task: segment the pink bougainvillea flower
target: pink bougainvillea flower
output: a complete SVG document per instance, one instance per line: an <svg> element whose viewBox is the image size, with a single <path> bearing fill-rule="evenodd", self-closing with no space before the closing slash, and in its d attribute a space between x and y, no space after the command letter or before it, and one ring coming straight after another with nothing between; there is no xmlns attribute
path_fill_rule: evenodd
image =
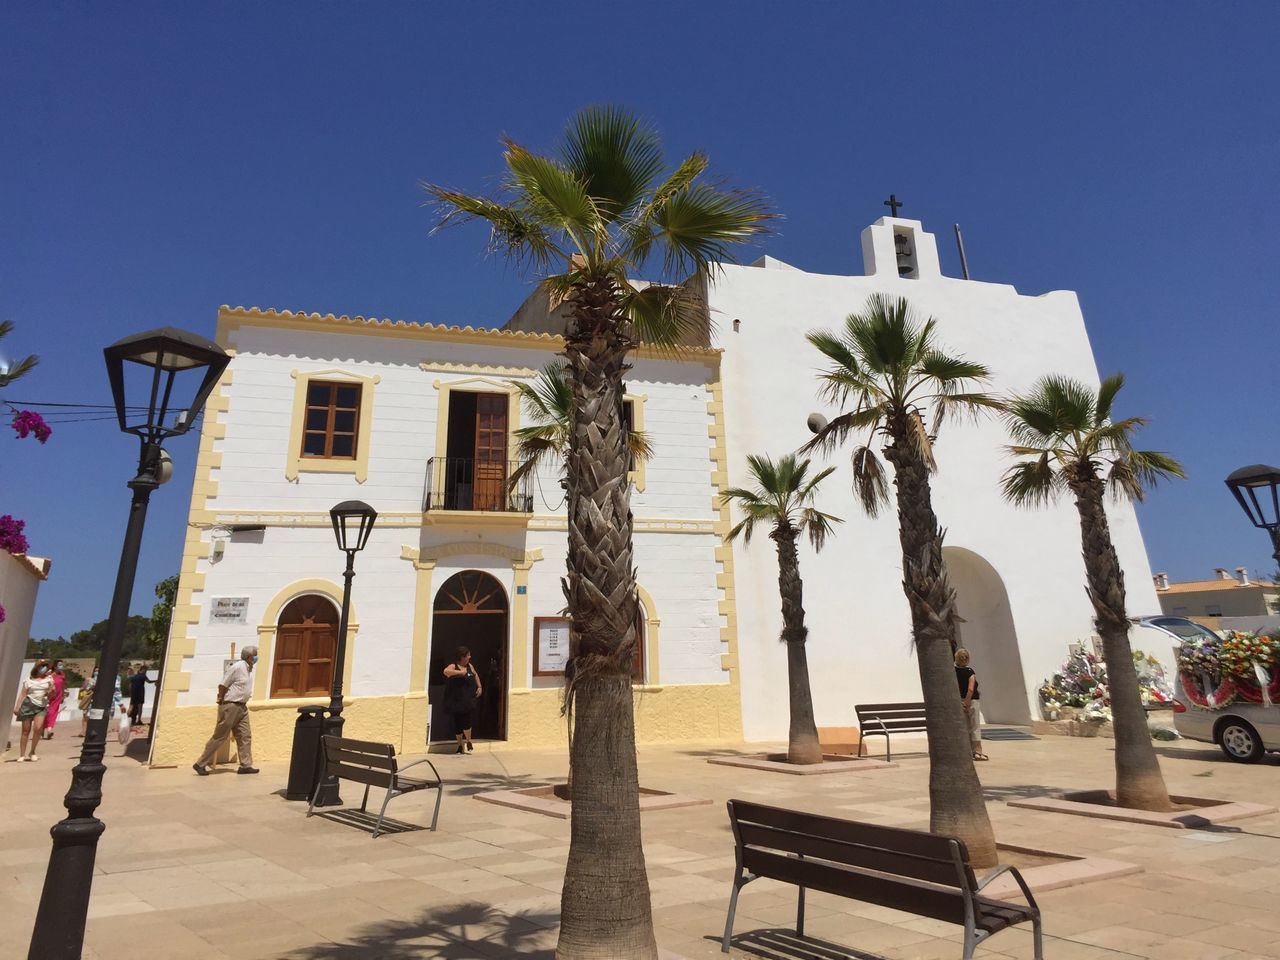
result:
<svg viewBox="0 0 1280 960"><path fill-rule="evenodd" d="M0 623L4 622L6 618L6 614L3 605L0 605Z"/></svg>
<svg viewBox="0 0 1280 960"><path fill-rule="evenodd" d="M29 410L22 410L15 413L11 426L16 431L18 439L23 439L30 435L34 434L41 444L45 443L52 434L52 430L40 414Z"/></svg>
<svg viewBox="0 0 1280 960"><path fill-rule="evenodd" d="M0 550L4 550L12 554L27 554L29 544L22 532L25 526L25 521L15 519L7 514L0 517Z"/></svg>

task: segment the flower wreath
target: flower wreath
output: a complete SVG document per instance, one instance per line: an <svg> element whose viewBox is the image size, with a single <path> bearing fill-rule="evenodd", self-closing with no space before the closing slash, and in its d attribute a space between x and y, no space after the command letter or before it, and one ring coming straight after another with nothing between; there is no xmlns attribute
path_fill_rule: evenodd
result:
<svg viewBox="0 0 1280 960"><path fill-rule="evenodd" d="M1221 676L1217 687L1206 695L1196 676L1184 670L1178 674L1184 692L1189 700L1196 705L1205 709L1216 710L1224 708L1233 700L1238 688L1234 679L1228 676Z"/></svg>

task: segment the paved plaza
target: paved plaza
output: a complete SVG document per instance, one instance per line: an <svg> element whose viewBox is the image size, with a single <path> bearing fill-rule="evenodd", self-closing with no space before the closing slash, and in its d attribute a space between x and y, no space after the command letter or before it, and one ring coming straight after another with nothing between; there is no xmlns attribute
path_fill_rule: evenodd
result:
<svg viewBox="0 0 1280 960"><path fill-rule="evenodd" d="M99 852L84 956L101 960L147 957L192 960L552 957L562 873L568 850L569 822L477 801L475 793L547 784L563 777L566 760L558 753L507 751L433 757L448 785L437 833L408 829L372 839L360 825L304 816L306 805L282 799L285 765L265 765L259 777L237 776L230 767L200 779L189 769L149 770L112 741L101 815L108 825ZM1111 783L1111 741L1055 738L991 743L992 762L979 765L1000 842L1076 855L1101 856L1142 866L1141 874L1043 893L1038 898L1046 919L1046 956L1055 960L1149 957L1165 960L1238 960L1280 956L1280 814L1186 831L1007 807L1005 800ZM787 776L707 763L708 757L737 751L716 747L645 747L639 752L643 785L710 800L708 804L644 813L644 834L659 944L683 958L718 958L734 856L723 801L735 797L886 824L927 827L927 759L904 741L895 767L817 777ZM807 933L821 943L798 947L793 938L794 890L763 879L745 888L738 912L734 958L960 958L960 928L860 903L810 894ZM24 957L49 852L48 828L58 817L78 744L61 731L36 764L0 763L0 957ZM1175 794L1272 803L1280 796L1280 761L1273 757L1254 767L1234 766L1205 744L1158 744L1170 790ZM998 933L978 956L1031 958L1030 928ZM389 813L402 824L429 822L429 795L411 795L392 802ZM359 804L359 792L349 783L342 788L349 807Z"/></svg>

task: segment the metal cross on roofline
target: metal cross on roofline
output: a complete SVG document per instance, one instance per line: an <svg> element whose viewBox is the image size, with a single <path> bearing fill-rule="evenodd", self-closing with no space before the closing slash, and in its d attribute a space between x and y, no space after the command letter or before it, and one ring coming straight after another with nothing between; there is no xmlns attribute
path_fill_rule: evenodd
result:
<svg viewBox="0 0 1280 960"><path fill-rule="evenodd" d="M884 201L884 205L890 207L892 217L896 217L898 209L905 205L899 201L898 201L895 194L891 194L888 200Z"/></svg>

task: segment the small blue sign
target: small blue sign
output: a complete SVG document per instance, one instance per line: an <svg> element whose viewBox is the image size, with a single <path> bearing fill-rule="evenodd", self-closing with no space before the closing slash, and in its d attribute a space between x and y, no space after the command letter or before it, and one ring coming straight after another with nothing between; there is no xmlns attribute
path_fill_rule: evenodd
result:
<svg viewBox="0 0 1280 960"><path fill-rule="evenodd" d="M516 588L517 595L527 595L527 586L523 585L518 585Z"/></svg>

